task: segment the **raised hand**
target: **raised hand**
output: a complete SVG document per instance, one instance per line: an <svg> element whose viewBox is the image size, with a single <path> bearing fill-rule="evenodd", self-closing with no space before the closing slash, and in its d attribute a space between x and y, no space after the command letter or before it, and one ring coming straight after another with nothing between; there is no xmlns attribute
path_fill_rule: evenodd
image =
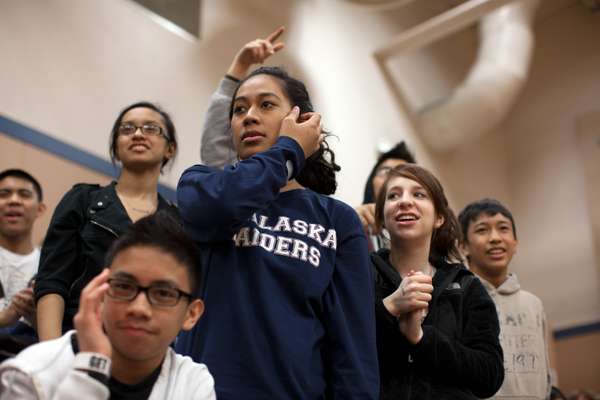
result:
<svg viewBox="0 0 600 400"><path fill-rule="evenodd" d="M288 136L295 140L302 148L306 159L313 153L317 151L323 139L321 124L321 115L317 113L311 112L300 115L299 106L294 106L288 115L283 119L280 131L280 136Z"/></svg>
<svg viewBox="0 0 600 400"><path fill-rule="evenodd" d="M403 279L397 290L383 300L384 305L391 314L398 317L416 310L426 310L431 299L431 294L433 290L432 281L432 277L421 272L411 272L411 273Z"/></svg>
<svg viewBox="0 0 600 400"><path fill-rule="evenodd" d="M368 204L363 204L359 206L355 207L355 212L356 211L359 217L365 231L374 234L378 234L381 232L376 228L375 217L375 203L366 203Z"/></svg>
<svg viewBox="0 0 600 400"><path fill-rule="evenodd" d="M276 42L285 29L282 25L264 39L259 38L245 44L238 52L235 56L227 72L228 75L241 80L246 76L251 66L255 64L262 64L266 59L285 47L284 42Z"/></svg>
<svg viewBox="0 0 600 400"><path fill-rule="evenodd" d="M103 298L109 287L107 282L110 272L108 269L104 269L101 274L95 277L83 290L81 294L79 309L73 320L77 335L79 347L81 351L99 353L111 358L112 354L112 348L109 339L103 331L102 320L102 316Z"/></svg>
<svg viewBox="0 0 600 400"><path fill-rule="evenodd" d="M432 283L432 277L419 271L411 271L404 279L396 292L400 291L402 296L409 299L398 308L408 310L400 313L398 319L398 328L410 343L415 344L419 342L423 336L422 323L428 311L428 307L433 289Z"/></svg>

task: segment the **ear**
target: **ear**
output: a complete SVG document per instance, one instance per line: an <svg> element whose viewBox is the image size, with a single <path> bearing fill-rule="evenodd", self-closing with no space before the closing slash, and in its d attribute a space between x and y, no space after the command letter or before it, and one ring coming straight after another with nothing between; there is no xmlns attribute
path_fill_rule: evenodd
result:
<svg viewBox="0 0 600 400"><path fill-rule="evenodd" d="M467 243L461 240L459 243L459 249L465 258L468 258L469 256L469 248Z"/></svg>
<svg viewBox="0 0 600 400"><path fill-rule="evenodd" d="M47 208L47 207L44 203L40 202L38 205L36 218L37 218L43 215L45 212Z"/></svg>
<svg viewBox="0 0 600 400"><path fill-rule="evenodd" d="M204 305L203 301L199 299L195 299L188 305L185 318L182 325L181 329L187 331L191 330L202 315L204 311Z"/></svg>
<svg viewBox="0 0 600 400"><path fill-rule="evenodd" d="M177 146L175 143L171 142L169 143L167 143L167 149L166 153L164 157L166 160L170 160L174 155L176 152Z"/></svg>
<svg viewBox="0 0 600 400"><path fill-rule="evenodd" d="M445 219L442 215L438 215L435 222L434 227L434 229L437 229L442 226L445 221Z"/></svg>

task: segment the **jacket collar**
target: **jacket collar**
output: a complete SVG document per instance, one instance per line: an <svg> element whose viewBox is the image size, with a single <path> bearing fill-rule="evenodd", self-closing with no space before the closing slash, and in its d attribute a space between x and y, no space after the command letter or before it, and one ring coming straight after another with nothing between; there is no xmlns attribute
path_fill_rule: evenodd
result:
<svg viewBox="0 0 600 400"><path fill-rule="evenodd" d="M371 259L375 268L381 277L386 281L396 286L398 286L402 280L399 274L391 264L389 260L390 253L390 249L381 249L378 251L371 254ZM461 265L447 263L443 261L437 261L432 264L436 268L436 272L433 278L433 283L434 287L441 285L446 281L455 282L458 275L471 274L468 270Z"/></svg>
<svg viewBox="0 0 600 400"><path fill-rule="evenodd" d="M119 235L123 233L132 222L123 205L118 197L116 190L117 181L112 181L109 185L102 187L92 194L87 210L87 214L90 219L96 221L104 226L109 228ZM167 210L175 207L171 203L163 198L159 192L157 210Z"/></svg>
<svg viewBox="0 0 600 400"><path fill-rule="evenodd" d="M509 273L506 280L497 288L492 285L491 283L480 277L479 277L484 286L488 292L488 293L492 293L496 292L502 295L510 295L515 293L520 290L520 285L517 278L516 274L512 273Z"/></svg>

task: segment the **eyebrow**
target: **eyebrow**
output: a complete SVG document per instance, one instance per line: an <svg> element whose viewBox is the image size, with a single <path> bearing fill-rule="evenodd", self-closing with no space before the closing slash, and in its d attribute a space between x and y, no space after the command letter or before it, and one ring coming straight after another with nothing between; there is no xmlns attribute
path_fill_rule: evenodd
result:
<svg viewBox="0 0 600 400"><path fill-rule="evenodd" d="M120 279L129 280L137 282L139 282L134 275L125 272L119 271L112 275L111 278L116 279ZM176 282L175 282L171 280L155 280L157 281L153 281L148 285L154 286L158 285L159 286L168 286L172 287L179 288L179 287Z"/></svg>
<svg viewBox="0 0 600 400"><path fill-rule="evenodd" d="M20 193L24 192L29 193L33 193L33 190L26 188L13 188L7 187L9 188L4 187L6 188L0 188L0 192L16 192Z"/></svg>
<svg viewBox="0 0 600 400"><path fill-rule="evenodd" d="M143 125L150 124L152 124L160 126L162 125L161 122L158 122L154 120L146 120L142 122ZM136 121L132 120L123 120L121 123L121 125L125 125L129 124L134 125Z"/></svg>
<svg viewBox="0 0 600 400"><path fill-rule="evenodd" d="M262 98L272 96L278 99L282 99L278 95L272 92L260 92L256 97ZM234 102L243 100L246 101L248 100L247 96L239 96L234 99Z"/></svg>
<svg viewBox="0 0 600 400"><path fill-rule="evenodd" d="M416 182L415 183L415 184L410 186L408 189L409 190L423 190L427 192L427 190L420 184ZM390 191L394 189L402 189L402 187L403 186L399 185L388 186L388 191Z"/></svg>
<svg viewBox="0 0 600 400"><path fill-rule="evenodd" d="M493 222L491 222L489 220L476 222L472 225L474 226L478 226L483 225L487 226L492 225L507 225L512 227L512 225L510 221L501 220Z"/></svg>

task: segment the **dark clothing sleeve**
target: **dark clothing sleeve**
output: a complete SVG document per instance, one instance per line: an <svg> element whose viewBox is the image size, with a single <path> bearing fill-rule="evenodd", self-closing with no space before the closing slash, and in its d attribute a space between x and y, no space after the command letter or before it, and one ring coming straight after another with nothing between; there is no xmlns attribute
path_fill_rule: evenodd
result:
<svg viewBox="0 0 600 400"><path fill-rule="evenodd" d="M304 154L298 143L289 137L280 137L276 143L269 149L231 166L227 166L222 170L201 165L194 166L184 172L179 182L177 193L180 214L189 232L197 242L207 242L221 240L229 240L243 222L249 219L253 213L268 206L279 194L280 189L285 186L288 180L288 167L292 170L292 177L300 171L304 163Z"/></svg>
<svg viewBox="0 0 600 400"><path fill-rule="evenodd" d="M375 323L373 307L373 286L366 240L358 216L350 208L348 214L343 216L344 224L352 228L347 236L340 241L332 282L324 295L324 325L327 332L328 344L324 346L332 377L329 389L332 393L334 399L377 399L379 392L379 378L375 332Z"/></svg>
<svg viewBox="0 0 600 400"><path fill-rule="evenodd" d="M450 337L437 328L435 324L423 327L423 338L413 349L412 353L416 367L426 373L441 377L449 383L456 386L469 388L476 397L485 398L492 396L501 387L504 377L503 355L499 340L499 324L494 303L479 280L474 278L464 300L462 337L460 341Z"/></svg>
<svg viewBox="0 0 600 400"><path fill-rule="evenodd" d="M77 185L66 193L57 206L52 217L41 251L39 268L34 289L36 302L44 295L55 293L63 297L67 303L69 291L78 270L80 240L79 231L84 223L85 211L90 186Z"/></svg>

